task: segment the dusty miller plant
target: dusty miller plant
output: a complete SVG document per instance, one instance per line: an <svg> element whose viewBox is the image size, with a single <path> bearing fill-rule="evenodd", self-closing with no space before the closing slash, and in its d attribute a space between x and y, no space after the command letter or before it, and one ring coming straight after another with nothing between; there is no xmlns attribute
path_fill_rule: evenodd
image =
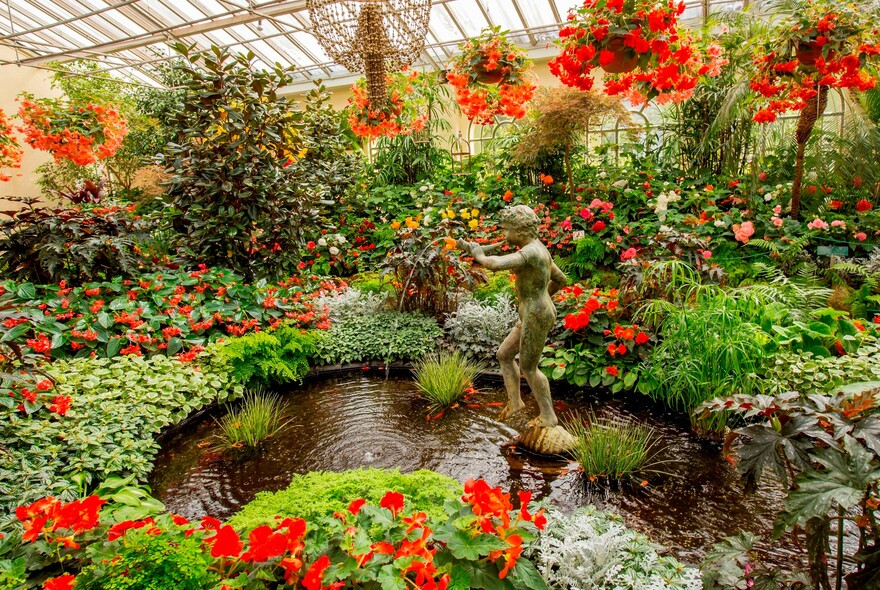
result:
<svg viewBox="0 0 880 590"><path fill-rule="evenodd" d="M317 309L326 308L331 321L335 322L342 321L353 317L376 314L382 311L386 303L386 298L380 294L365 292L353 287L331 295L324 296L316 299L315 304Z"/></svg>
<svg viewBox="0 0 880 590"><path fill-rule="evenodd" d="M549 512L547 527L533 548L530 557L535 559L539 570L551 588L589 590L699 590L702 586L698 570L686 567L672 557L659 556L655 547L645 536L627 528L619 516L611 513L599 511L593 506L588 506L569 516L553 511Z"/></svg>
<svg viewBox="0 0 880 590"><path fill-rule="evenodd" d="M444 324L450 346L463 352L468 356L474 358L494 357L495 352L518 320L518 314L509 295L500 292L489 302L467 301L460 304L457 311L450 315Z"/></svg>

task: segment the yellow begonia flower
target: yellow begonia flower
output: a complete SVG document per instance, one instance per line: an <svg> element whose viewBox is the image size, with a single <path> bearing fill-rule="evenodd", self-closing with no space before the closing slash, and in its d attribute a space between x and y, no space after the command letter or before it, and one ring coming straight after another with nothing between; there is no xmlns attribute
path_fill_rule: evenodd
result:
<svg viewBox="0 0 880 590"><path fill-rule="evenodd" d="M471 211L472 218L473 217L478 217L480 212L478 209L474 208Z"/></svg>
<svg viewBox="0 0 880 590"><path fill-rule="evenodd" d="M472 229L476 230L479 226L479 221L476 219L471 219L468 225Z"/></svg>
<svg viewBox="0 0 880 590"><path fill-rule="evenodd" d="M455 211L450 209L446 212L446 213L449 219L455 219L456 215Z"/></svg>
<svg viewBox="0 0 880 590"><path fill-rule="evenodd" d="M448 217L446 211L442 211L440 212L441 218L446 219Z"/></svg>
<svg viewBox="0 0 880 590"><path fill-rule="evenodd" d="M400 228L401 226L401 222L397 221L395 221L390 224L392 229L396 230Z"/></svg>
<svg viewBox="0 0 880 590"><path fill-rule="evenodd" d="M462 209L460 212L462 219L470 219L470 212L466 209Z"/></svg>

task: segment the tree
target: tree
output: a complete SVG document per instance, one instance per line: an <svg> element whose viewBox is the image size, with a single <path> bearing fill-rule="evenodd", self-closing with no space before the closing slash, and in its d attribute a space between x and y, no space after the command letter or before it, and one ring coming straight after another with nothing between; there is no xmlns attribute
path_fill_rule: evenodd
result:
<svg viewBox="0 0 880 590"><path fill-rule="evenodd" d="M533 101L529 120L514 151L514 157L520 164L533 165L540 157L562 150L571 199L575 198L571 156L574 149L590 128L608 120L627 122L630 118L620 99L595 92L563 87L543 89Z"/></svg>

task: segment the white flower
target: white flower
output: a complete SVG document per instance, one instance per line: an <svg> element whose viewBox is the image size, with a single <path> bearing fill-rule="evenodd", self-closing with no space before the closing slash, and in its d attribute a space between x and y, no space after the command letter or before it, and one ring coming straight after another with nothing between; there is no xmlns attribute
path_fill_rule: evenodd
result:
<svg viewBox="0 0 880 590"><path fill-rule="evenodd" d="M773 195L770 193L766 193L763 198L764 198L765 202L768 202L772 200L773 199Z"/></svg>
<svg viewBox="0 0 880 590"><path fill-rule="evenodd" d="M329 249L329 254L330 252L331 256L335 256L339 254L340 252L340 250L334 246L331 246Z"/></svg>
<svg viewBox="0 0 880 590"><path fill-rule="evenodd" d="M726 227L727 225L727 223L723 220L719 220L721 219L714 221L714 225L717 227Z"/></svg>
<svg viewBox="0 0 880 590"><path fill-rule="evenodd" d="M607 173L603 170L598 174L599 178L603 178L603 179L607 177Z"/></svg>
<svg viewBox="0 0 880 590"><path fill-rule="evenodd" d="M327 245L327 242L325 238L320 238L319 240L318 238L317 244L322 247Z"/></svg>
<svg viewBox="0 0 880 590"><path fill-rule="evenodd" d="M419 191L421 192L425 192L428 191L428 187L425 185L423 185L419 187Z"/></svg>
<svg viewBox="0 0 880 590"><path fill-rule="evenodd" d="M347 243L347 239L343 235L339 234L336 235L336 240L338 244L343 244Z"/></svg>

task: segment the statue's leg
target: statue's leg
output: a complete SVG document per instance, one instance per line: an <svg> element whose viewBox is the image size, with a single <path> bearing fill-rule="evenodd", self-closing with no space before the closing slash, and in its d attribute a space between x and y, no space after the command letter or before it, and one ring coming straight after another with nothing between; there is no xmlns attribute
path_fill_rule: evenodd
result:
<svg viewBox="0 0 880 590"><path fill-rule="evenodd" d="M548 379L538 368L549 328L541 325L547 323L542 321L527 322L523 327L523 334L527 336L522 340L520 348L520 361L523 373L539 406L540 412L539 416L530 422L528 426L551 427L558 424L558 419L553 408Z"/></svg>
<svg viewBox="0 0 880 590"><path fill-rule="evenodd" d="M508 397L508 403L499 415L499 419L504 419L523 409L525 405L521 398L520 387L520 370L515 358L520 349L521 331L520 324L517 324L501 344L496 354L500 367Z"/></svg>

